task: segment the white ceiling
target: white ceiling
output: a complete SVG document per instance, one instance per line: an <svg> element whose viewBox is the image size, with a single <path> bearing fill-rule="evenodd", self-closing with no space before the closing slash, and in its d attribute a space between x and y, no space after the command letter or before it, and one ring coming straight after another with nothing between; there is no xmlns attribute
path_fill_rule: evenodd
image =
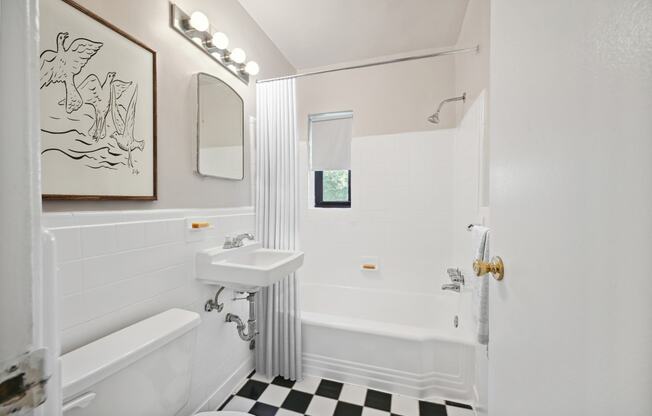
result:
<svg viewBox="0 0 652 416"><path fill-rule="evenodd" d="M359 61L371 58L399 54L412 51L445 47L454 45L461 27L468 0L238 0L241 4L272 40L295 68L300 69L320 67L346 62Z"/></svg>

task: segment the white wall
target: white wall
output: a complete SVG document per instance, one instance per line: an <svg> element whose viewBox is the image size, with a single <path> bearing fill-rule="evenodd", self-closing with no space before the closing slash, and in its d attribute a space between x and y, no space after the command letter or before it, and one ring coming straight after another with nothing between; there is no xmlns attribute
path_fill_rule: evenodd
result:
<svg viewBox="0 0 652 416"><path fill-rule="evenodd" d="M413 292L430 292L438 290L451 259L452 221L452 189L454 130L441 130L354 138L352 142L352 205L351 209L314 208L312 183L307 161L308 153L306 142L300 145L301 245L306 254L305 262L300 274L302 282L373 288ZM360 271L364 256L378 256L381 267L379 271Z"/></svg>
<svg viewBox="0 0 652 416"><path fill-rule="evenodd" d="M170 27L169 2L165 0L78 0L80 4L137 38L157 52L157 85L158 135L157 139L158 173L158 202L121 201L91 202L71 201L44 201L44 211L186 208L203 208L245 206L252 205L250 188L253 182L250 174L249 151L249 131L245 128L245 179L241 181L201 177L195 173L196 161L193 145L196 140L196 88L194 76L197 72L205 72L220 78L234 88L243 97L245 109L245 119L255 114L255 79L246 85L237 79ZM213 24L228 35L233 46L243 48L251 59L256 60L262 69L257 79L290 74L296 72L276 47L236 0L177 0L176 4L186 11L202 10ZM48 19L45 14L40 19Z"/></svg>
<svg viewBox="0 0 652 416"><path fill-rule="evenodd" d="M244 317L249 316L246 301L232 302L232 291L226 290L221 298L225 303L224 311L207 313L203 309L205 301L215 295L215 288L195 281L194 262L196 250L222 244L225 235L254 231L254 216L251 207L242 209L109 212L46 214L43 220L57 239L60 292L60 305L62 348L64 353L145 318L174 307L195 311L201 315L194 360L192 393L184 415L189 414L204 405L204 409L215 410L233 386L227 383L238 382L253 366L252 357L247 344L239 339L235 326L224 322L225 313L232 312ZM200 231L188 230L188 218L211 222L214 228Z"/></svg>
<svg viewBox="0 0 652 416"><path fill-rule="evenodd" d="M303 141L307 140L308 128L308 116L315 113L352 110L354 114L353 136L358 137L449 128L455 125L456 106L452 105L441 111L441 124L435 125L427 121L427 117L434 112L441 101L454 95L455 88L453 56L435 58L313 76L297 79L297 99L299 138Z"/></svg>

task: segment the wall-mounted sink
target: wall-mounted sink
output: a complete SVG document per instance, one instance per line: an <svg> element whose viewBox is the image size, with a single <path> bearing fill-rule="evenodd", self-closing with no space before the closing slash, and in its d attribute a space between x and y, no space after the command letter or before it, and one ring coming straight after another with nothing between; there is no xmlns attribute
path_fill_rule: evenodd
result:
<svg viewBox="0 0 652 416"><path fill-rule="evenodd" d="M221 285L232 289L253 292L277 282L300 267L303 262L304 253L299 251L291 251L264 249L259 242L248 242L241 247L226 249L219 247L200 251L196 257L196 265L197 279L209 284Z"/></svg>

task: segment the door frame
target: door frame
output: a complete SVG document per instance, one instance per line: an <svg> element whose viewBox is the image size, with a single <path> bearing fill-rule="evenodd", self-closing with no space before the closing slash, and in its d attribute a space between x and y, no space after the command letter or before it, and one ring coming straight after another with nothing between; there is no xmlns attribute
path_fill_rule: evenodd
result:
<svg viewBox="0 0 652 416"><path fill-rule="evenodd" d="M60 415L58 359L58 334L56 318L56 276L54 262L54 240L42 231L41 225L40 144L40 133L38 0L0 0L0 111L0 201L0 235L5 236L0 245L0 331L2 338L0 345L0 362L10 362L29 352L47 347L46 357L47 395L54 400L48 400L36 410L23 412L30 415Z"/></svg>

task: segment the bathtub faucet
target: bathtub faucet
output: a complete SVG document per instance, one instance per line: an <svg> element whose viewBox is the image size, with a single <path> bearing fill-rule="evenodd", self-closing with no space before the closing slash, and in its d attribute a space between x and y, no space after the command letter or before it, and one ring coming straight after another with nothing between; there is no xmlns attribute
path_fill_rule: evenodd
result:
<svg viewBox="0 0 652 416"><path fill-rule="evenodd" d="M459 282L453 282L455 283L451 283L443 284L441 288L445 291L449 291L460 292L461 288L461 286Z"/></svg>

